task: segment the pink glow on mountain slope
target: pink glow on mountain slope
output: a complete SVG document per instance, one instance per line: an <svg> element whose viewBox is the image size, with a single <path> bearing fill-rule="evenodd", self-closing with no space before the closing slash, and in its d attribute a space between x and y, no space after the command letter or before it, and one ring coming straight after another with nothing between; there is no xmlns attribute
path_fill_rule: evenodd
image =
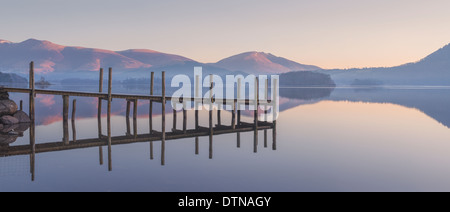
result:
<svg viewBox="0 0 450 212"><path fill-rule="evenodd" d="M35 72L39 74L46 74L54 71L54 69L55 63L51 61L47 60L45 61L44 61L38 64L39 65L35 68Z"/></svg>

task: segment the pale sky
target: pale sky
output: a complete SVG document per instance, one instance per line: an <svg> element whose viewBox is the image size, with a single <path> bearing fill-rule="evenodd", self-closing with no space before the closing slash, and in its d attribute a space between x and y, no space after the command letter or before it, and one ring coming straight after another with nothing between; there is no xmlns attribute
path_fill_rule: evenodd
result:
<svg viewBox="0 0 450 212"><path fill-rule="evenodd" d="M221 59L240 53L250 51L261 51L273 54L306 64L316 65L325 68L347 68L358 67L391 66L417 61L450 42L450 0L270 0L115 0L0 0L0 39L18 42L31 38L51 41L57 44L119 50L142 48L182 55L201 62L216 62Z"/></svg>

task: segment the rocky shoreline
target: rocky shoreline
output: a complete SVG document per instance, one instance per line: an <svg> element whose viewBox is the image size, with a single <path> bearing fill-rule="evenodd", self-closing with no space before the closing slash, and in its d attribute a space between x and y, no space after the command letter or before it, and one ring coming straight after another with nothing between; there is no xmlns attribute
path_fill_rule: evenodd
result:
<svg viewBox="0 0 450 212"><path fill-rule="evenodd" d="M17 138L23 136L23 132L29 128L31 121L29 117L24 111L18 110L18 106L14 101L9 99L9 94L0 86L0 145L7 145L16 141Z"/></svg>

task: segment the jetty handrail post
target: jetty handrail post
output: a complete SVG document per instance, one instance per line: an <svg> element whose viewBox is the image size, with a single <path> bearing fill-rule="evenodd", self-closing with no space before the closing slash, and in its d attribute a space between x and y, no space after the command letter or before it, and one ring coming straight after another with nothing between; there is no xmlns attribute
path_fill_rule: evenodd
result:
<svg viewBox="0 0 450 212"><path fill-rule="evenodd" d="M212 159L213 157L213 119L213 76L214 75L210 74L210 94L209 114L209 158Z"/></svg>
<svg viewBox="0 0 450 212"><path fill-rule="evenodd" d="M237 125L240 126L241 124L241 107L240 109L241 105L240 103L241 97L241 78L238 78L237 87Z"/></svg>
<svg viewBox="0 0 450 212"><path fill-rule="evenodd" d="M35 137L35 92L34 71L34 62L32 61L30 62L29 73L29 87L30 91L29 96L29 115L31 123L29 132L30 134L30 144L31 148L30 161L30 166L31 180L34 181L35 179L35 154L36 150Z"/></svg>
<svg viewBox="0 0 450 212"><path fill-rule="evenodd" d="M268 122L268 108L267 103L264 107L264 120L267 125ZM264 97L266 102L268 102L268 80L266 77L265 82L265 97ZM267 142L267 129L265 129L264 132L264 146L266 149L268 145Z"/></svg>
<svg viewBox="0 0 450 212"><path fill-rule="evenodd" d="M199 80L200 76L198 75L196 75L195 86L194 106L195 114L195 130L198 130L199 128L199 101L200 100L196 99L200 97L199 92ZM199 153L199 138L197 135L195 138L195 154L198 155Z"/></svg>
<svg viewBox="0 0 450 212"><path fill-rule="evenodd" d="M232 121L231 125L233 130L236 129L236 119L235 121L236 117L236 103L237 102L233 101L232 106L232 116L231 123Z"/></svg>
<svg viewBox="0 0 450 212"><path fill-rule="evenodd" d="M258 112L259 108L258 104L259 98L259 80L257 76L255 79L255 98L254 105L255 103L254 118L254 153L257 153L258 139Z"/></svg>
<svg viewBox="0 0 450 212"><path fill-rule="evenodd" d="M269 97L268 96L268 91L269 81L267 78L265 81L265 91L264 93L265 95L264 99L267 103L268 101ZM267 104L266 104L264 108L265 114L263 115L265 115L264 119L267 124L268 120L268 108Z"/></svg>
<svg viewBox="0 0 450 212"><path fill-rule="evenodd" d="M112 91L112 68L109 68L108 88L107 111L107 126L108 146L108 170L111 171L112 171L112 149L111 126L111 111Z"/></svg>
<svg viewBox="0 0 450 212"><path fill-rule="evenodd" d="M112 100L112 68L109 68L109 72L108 87L108 102L111 102Z"/></svg>
<svg viewBox="0 0 450 212"><path fill-rule="evenodd" d="M255 99L254 103L255 107L254 114L254 125L256 131L258 128L258 115L259 103L258 105L259 99L259 80L257 76L255 79Z"/></svg>
<svg viewBox="0 0 450 212"><path fill-rule="evenodd" d="M34 69L34 62L32 61L30 62L29 77L29 87L30 91L29 102L29 114L31 122L34 123L35 121L35 106L34 102L35 98L35 88Z"/></svg>
<svg viewBox="0 0 450 212"><path fill-rule="evenodd" d="M99 93L102 93L103 89L103 76L104 72L103 68L100 68L99 71Z"/></svg>
<svg viewBox="0 0 450 212"><path fill-rule="evenodd" d="M276 127L277 129L277 123L276 119L278 115L277 112L278 108L278 79L274 79L272 84L273 88L272 92L275 92L271 95L273 96L272 100L271 100L273 104L272 113L273 125L272 134L273 140L272 149L275 150L276 150L276 136L277 132Z"/></svg>
<svg viewBox="0 0 450 212"><path fill-rule="evenodd" d="M73 99L72 108L72 117L71 118L72 122L75 121L76 115L76 104L77 100L75 99Z"/></svg>
<svg viewBox="0 0 450 212"><path fill-rule="evenodd" d="M29 73L29 87L30 91L29 98L29 115L31 123L30 130L29 129L30 135L30 143L31 149L30 160L30 164L31 180L34 181L35 177L35 154L36 150L35 139L35 99L35 92L34 71L34 62L32 61L30 62Z"/></svg>
<svg viewBox="0 0 450 212"><path fill-rule="evenodd" d="M98 111L97 115L98 129L98 138L101 139L102 139L102 116L102 98L99 97L98 100ZM99 71L99 93L102 93L103 91L103 76L104 72L103 68L100 68ZM103 151L102 146L99 146L99 164L102 165L103 165Z"/></svg>
<svg viewBox="0 0 450 212"><path fill-rule="evenodd" d="M153 102L154 101L150 100L149 111L149 134L152 135L153 133L153 116L152 118L153 110ZM150 95L153 96L154 88L154 72L151 72L150 85ZM153 141L150 141L150 159L152 160L154 159L153 148Z"/></svg>
<svg viewBox="0 0 450 212"><path fill-rule="evenodd" d="M149 127L150 135L152 134L153 130L153 116L152 118L153 110L153 102L154 101L150 100L149 111ZM150 95L153 96L154 92L154 72L151 72L150 87ZM152 142L151 143L152 145Z"/></svg>
<svg viewBox="0 0 450 212"><path fill-rule="evenodd" d="M102 131L101 117L102 113L102 98L99 97L98 100L98 112L97 116L98 126L98 135L99 139L101 139ZM103 91L103 68L100 68L99 73L99 93L102 93ZM100 147L101 149L101 146Z"/></svg>
<svg viewBox="0 0 450 212"><path fill-rule="evenodd" d="M161 134L162 132L161 139L161 165L164 166L165 164L165 148L166 130L166 120L165 107L166 103L165 82L165 71L163 71L162 74L162 117L161 115L162 119Z"/></svg>
<svg viewBox="0 0 450 212"><path fill-rule="evenodd" d="M201 76L196 75L195 93L195 99L194 103L195 109L195 129L198 130L199 128L199 103L197 99L198 97L199 99L199 77Z"/></svg>

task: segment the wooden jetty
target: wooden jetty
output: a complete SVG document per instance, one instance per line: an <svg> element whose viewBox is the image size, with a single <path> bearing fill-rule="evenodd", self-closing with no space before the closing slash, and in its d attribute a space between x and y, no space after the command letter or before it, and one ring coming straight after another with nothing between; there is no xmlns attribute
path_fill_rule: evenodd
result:
<svg viewBox="0 0 450 212"><path fill-rule="evenodd" d="M264 147L267 147L267 130L272 129L273 135L273 142L272 149L276 150L276 121L268 122L267 115L267 106L277 107L276 102L268 99L268 79L265 83L264 101L259 101L258 80L256 80L255 92L256 100L241 99L239 91L236 99L216 99L211 95L207 101L198 95L200 86L196 85L194 97L180 97L180 102L184 105L193 101L195 109L195 129L187 129L187 110L183 107L183 119L182 130L177 129L176 120L176 111L174 110L173 128L170 132L166 132L166 103L173 99L166 95L165 72L162 72L162 95L154 95L154 73L151 71L150 88L149 95L112 94L112 68L108 69L108 88L107 93L103 93L103 69L99 69L99 92L85 92L36 89L34 79L34 63L31 61L29 73L29 88L3 88L10 93L29 93L29 115L32 122L30 130L30 145L9 146L0 148L0 157L19 155L30 155L30 171L32 171L32 177L34 181L34 168L35 154L47 152L69 150L82 148L99 147L100 164L103 164L103 147L108 146L108 168L112 171L111 146L116 145L140 142L150 142L150 158L153 159L153 144L157 141L161 141L161 165L165 165L165 141L186 138L195 138L195 154L199 154L199 137L209 136L209 158L213 158L213 135L237 133L237 147L240 148L240 133L254 131L254 152L257 152L259 130L264 130ZM63 96L63 141L50 142L35 144L35 99L37 94L56 95ZM72 129L73 139L69 139L69 97L87 97L98 98L98 137L90 139L76 139L76 98L72 104ZM199 125L199 115L198 106L201 102L212 107L213 102L224 105L232 103L232 116L230 125L222 124L220 110L217 110L218 125L213 125L213 110L209 109L209 127L203 127ZM127 125L127 135L111 137L111 103L113 99L125 99L127 103L126 115ZM145 134L137 134L137 111L138 101L150 101L149 110L149 132ZM241 111L236 109L242 104L246 105L255 104L254 119L253 123L246 123L241 121ZM162 103L161 124L161 132L153 129L153 103ZM103 136L101 118L103 101L107 101L107 134ZM266 107L264 121L260 121L258 115L258 105ZM129 118L131 111L131 102L133 106L133 134L131 130ZM238 79L238 89L241 89L241 79ZM213 89L212 77L210 77L211 90Z"/></svg>

